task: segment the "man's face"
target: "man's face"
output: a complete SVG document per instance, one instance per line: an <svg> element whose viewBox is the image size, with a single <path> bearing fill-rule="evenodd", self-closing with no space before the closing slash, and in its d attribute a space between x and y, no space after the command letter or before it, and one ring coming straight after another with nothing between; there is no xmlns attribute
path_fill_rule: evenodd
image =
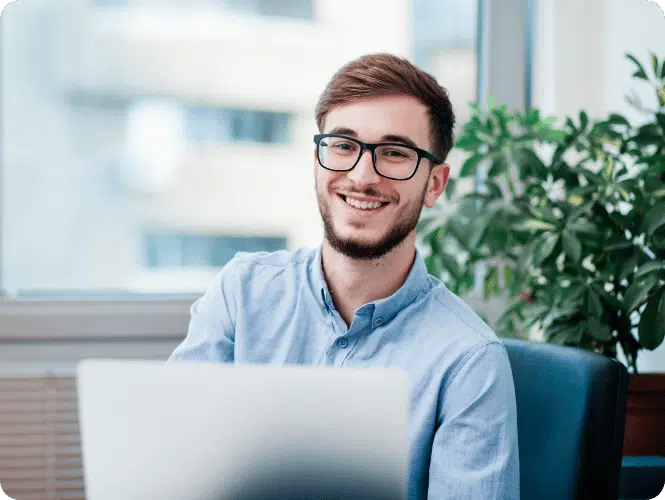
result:
<svg viewBox="0 0 665 500"><path fill-rule="evenodd" d="M431 170L429 160L422 158L414 176L408 180L393 180L382 177L374 169L371 152L366 150L353 170L346 172L334 172L321 168L315 155L315 169L316 191L326 239L333 248L343 254L355 259L375 259L383 256L409 237L413 236L423 205L431 208L447 183L449 169L448 165L437 165ZM404 142L395 138L402 137L417 147L432 152L432 147L429 137L429 120L426 107L416 99L408 96L380 96L333 108L326 117L323 133L340 133L368 143L391 142ZM360 208L350 205L349 200L357 206L357 202L382 203L378 208Z"/></svg>

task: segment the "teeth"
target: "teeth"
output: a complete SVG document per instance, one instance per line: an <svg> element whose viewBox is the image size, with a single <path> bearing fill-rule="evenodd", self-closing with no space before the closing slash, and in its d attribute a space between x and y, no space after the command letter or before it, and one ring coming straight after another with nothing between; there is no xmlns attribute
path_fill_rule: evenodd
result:
<svg viewBox="0 0 665 500"><path fill-rule="evenodd" d="M360 201L353 199L349 197L346 197L346 203L356 208L367 210L379 208L383 204L380 202L370 202Z"/></svg>

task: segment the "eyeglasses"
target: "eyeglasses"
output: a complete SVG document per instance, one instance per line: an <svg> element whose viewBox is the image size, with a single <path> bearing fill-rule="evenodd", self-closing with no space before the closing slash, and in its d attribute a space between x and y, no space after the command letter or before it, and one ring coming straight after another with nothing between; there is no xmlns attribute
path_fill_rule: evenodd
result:
<svg viewBox="0 0 665 500"><path fill-rule="evenodd" d="M407 180L414 176L422 158L425 158L437 164L444 162L433 154L419 148L399 143L379 143L375 144L365 143L354 138L337 134L319 134L314 136L314 141L317 146L317 155L319 163L325 169L338 172L349 171L356 166L365 150L371 151L374 169L380 176L394 180Z"/></svg>

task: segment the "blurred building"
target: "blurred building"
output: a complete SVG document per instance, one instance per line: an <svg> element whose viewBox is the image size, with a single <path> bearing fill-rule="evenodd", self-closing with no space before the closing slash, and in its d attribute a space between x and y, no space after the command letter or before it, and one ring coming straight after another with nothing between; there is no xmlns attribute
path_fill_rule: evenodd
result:
<svg viewBox="0 0 665 500"><path fill-rule="evenodd" d="M9 5L2 14L3 58L3 286L7 291L88 292L197 292L209 286L218 270L237 250L270 250L318 245L322 232L313 185L313 106L331 75L346 62L364 53L385 51L408 57L437 75L459 101L460 110L475 96L475 2L409 0L188 0L20 0Z"/></svg>

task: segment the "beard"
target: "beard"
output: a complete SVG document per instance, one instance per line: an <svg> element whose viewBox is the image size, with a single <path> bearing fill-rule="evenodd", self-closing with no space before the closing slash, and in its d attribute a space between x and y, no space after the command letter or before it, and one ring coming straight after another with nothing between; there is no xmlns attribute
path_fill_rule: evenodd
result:
<svg viewBox="0 0 665 500"><path fill-rule="evenodd" d="M419 199L414 200L403 207L382 237L377 241L373 242L341 237L335 228L328 203L323 194L316 190L318 204L324 227L324 236L331 247L344 256L358 260L371 260L383 257L403 242L410 233L415 230L420 217L427 190L427 183ZM371 197L378 197L379 193L369 188L362 191L354 191L355 194L360 194Z"/></svg>

